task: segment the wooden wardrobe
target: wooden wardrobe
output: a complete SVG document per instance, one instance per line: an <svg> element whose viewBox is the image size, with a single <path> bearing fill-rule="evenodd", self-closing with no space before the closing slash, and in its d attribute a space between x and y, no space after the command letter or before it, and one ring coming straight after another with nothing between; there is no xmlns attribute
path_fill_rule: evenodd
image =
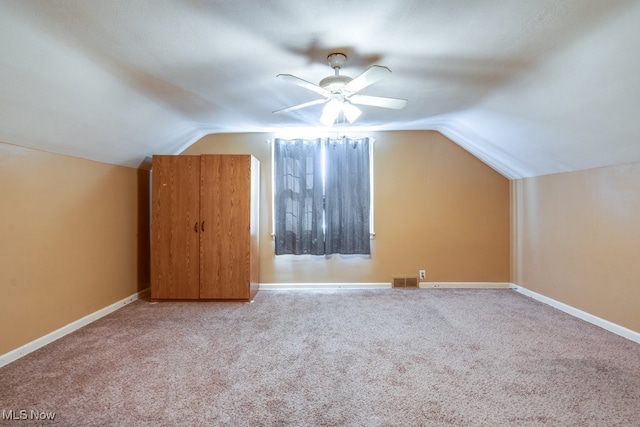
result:
<svg viewBox="0 0 640 427"><path fill-rule="evenodd" d="M251 301L258 291L259 277L258 247L259 197L259 163L252 155L155 155L152 161L152 211L151 300L226 300Z"/></svg>

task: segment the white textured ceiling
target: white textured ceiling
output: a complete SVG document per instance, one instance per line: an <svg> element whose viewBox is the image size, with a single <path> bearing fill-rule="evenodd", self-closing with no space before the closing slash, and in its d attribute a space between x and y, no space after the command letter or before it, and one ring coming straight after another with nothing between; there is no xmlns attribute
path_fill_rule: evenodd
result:
<svg viewBox="0 0 640 427"><path fill-rule="evenodd" d="M319 126L320 106L274 116L271 111L318 98L315 93L276 79L277 74L288 73L316 83L333 72L326 63L326 55L337 50L350 57L342 73L354 77L372 64L386 65L394 72L361 93L409 99L409 104L403 111L366 107L352 130L438 130L510 178L526 177L636 161L640 161L640 4L634 0L488 0L480 1L428 0L233 0L225 1L185 0L0 0L0 141L117 164L137 166L150 154L179 152L206 134L228 132L273 132Z"/></svg>

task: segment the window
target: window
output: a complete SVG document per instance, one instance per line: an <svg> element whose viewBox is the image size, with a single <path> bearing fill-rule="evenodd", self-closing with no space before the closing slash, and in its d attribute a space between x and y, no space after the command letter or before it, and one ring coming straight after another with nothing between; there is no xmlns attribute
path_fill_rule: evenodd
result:
<svg viewBox="0 0 640 427"><path fill-rule="evenodd" d="M291 140L275 139L273 149L274 223L276 255L291 254L370 254L371 174L370 138L351 139L347 138L334 139L318 138L311 140Z"/></svg>

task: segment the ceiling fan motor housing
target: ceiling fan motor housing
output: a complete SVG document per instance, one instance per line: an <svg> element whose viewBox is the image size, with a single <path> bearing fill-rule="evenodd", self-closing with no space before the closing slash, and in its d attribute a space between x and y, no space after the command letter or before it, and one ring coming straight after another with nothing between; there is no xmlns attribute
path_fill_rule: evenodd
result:
<svg viewBox="0 0 640 427"><path fill-rule="evenodd" d="M342 91L345 85L353 79L351 77L343 75L336 75L330 76L325 78L320 81L319 86L323 88L332 92L337 91Z"/></svg>

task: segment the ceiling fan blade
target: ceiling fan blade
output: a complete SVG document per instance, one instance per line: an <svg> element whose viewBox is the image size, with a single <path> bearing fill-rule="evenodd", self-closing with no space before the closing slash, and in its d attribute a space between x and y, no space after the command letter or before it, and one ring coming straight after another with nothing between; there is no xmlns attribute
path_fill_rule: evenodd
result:
<svg viewBox="0 0 640 427"><path fill-rule="evenodd" d="M277 77L286 82L294 84L302 87L317 93L324 96L329 97L331 93L327 90L317 85L297 77L289 74L278 74Z"/></svg>
<svg viewBox="0 0 640 427"><path fill-rule="evenodd" d="M369 68L345 85L344 90L350 92L355 93L372 84L380 80L390 74L392 73L387 67L376 65Z"/></svg>
<svg viewBox="0 0 640 427"><path fill-rule="evenodd" d="M408 101L405 99L382 97L377 96L361 95L353 95L349 97L349 101L354 104L373 106L385 108L396 109L401 109L405 107Z"/></svg>
<svg viewBox="0 0 640 427"><path fill-rule="evenodd" d="M300 109L319 104L325 103L329 100L327 99L320 99L316 100L293 106L278 110L272 112L275 114L283 113Z"/></svg>

